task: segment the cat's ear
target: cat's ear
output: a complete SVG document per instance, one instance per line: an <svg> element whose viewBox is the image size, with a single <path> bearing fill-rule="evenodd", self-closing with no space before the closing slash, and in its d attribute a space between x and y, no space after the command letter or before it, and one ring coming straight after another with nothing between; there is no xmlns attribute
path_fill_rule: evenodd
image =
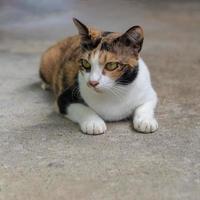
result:
<svg viewBox="0 0 200 200"><path fill-rule="evenodd" d="M139 26L134 26L129 29L119 38L120 42L124 44L125 46L129 46L134 49L135 52L139 53L141 51L144 37L143 33L143 29Z"/></svg>
<svg viewBox="0 0 200 200"><path fill-rule="evenodd" d="M102 33L94 29L90 28L89 28L77 19L75 18L73 18L73 21L77 28L79 32L79 34L81 38L81 46L83 50L92 50L97 47L101 40L102 39L98 36Z"/></svg>
<svg viewBox="0 0 200 200"><path fill-rule="evenodd" d="M82 39L88 39L89 37L89 31L88 27L78 20L79 19L73 18L73 21L78 30L79 34L80 35Z"/></svg>

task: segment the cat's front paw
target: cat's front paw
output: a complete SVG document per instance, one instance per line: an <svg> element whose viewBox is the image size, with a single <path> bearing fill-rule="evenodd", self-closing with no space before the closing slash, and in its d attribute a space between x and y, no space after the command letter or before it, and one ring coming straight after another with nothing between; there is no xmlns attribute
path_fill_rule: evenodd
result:
<svg viewBox="0 0 200 200"><path fill-rule="evenodd" d="M85 134L96 135L101 134L105 133L105 132L107 128L105 122L100 118L94 118L96 119L87 120L82 122L80 125L82 132L87 133Z"/></svg>
<svg viewBox="0 0 200 200"><path fill-rule="evenodd" d="M140 132L146 133L150 133L155 132L158 128L158 123L155 118L138 117L136 117L138 116L136 116L133 121L133 123L134 129Z"/></svg>

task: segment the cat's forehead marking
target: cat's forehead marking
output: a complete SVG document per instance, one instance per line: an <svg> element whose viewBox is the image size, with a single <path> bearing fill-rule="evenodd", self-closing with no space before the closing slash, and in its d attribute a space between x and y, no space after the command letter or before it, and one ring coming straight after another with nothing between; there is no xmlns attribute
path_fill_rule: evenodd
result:
<svg viewBox="0 0 200 200"><path fill-rule="evenodd" d="M99 50L94 51L91 55L90 60L90 62L92 67L91 68L90 76L90 80L93 80L98 81L100 79L102 71L102 67L99 62L99 57L100 53Z"/></svg>
<svg viewBox="0 0 200 200"><path fill-rule="evenodd" d="M99 51L98 50L94 50L91 54L90 57L90 61L92 65L97 65L99 60Z"/></svg>

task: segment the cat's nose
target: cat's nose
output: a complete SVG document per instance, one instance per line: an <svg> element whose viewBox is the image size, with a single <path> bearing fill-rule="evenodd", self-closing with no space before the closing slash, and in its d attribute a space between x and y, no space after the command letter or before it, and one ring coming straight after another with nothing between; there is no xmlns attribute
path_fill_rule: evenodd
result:
<svg viewBox="0 0 200 200"><path fill-rule="evenodd" d="M100 83L97 81L90 81L92 80L88 81L88 84L93 87L95 87Z"/></svg>

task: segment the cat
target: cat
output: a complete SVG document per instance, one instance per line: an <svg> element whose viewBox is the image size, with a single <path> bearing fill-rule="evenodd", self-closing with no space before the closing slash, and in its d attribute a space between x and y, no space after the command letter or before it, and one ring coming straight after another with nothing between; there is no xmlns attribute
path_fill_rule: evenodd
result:
<svg viewBox="0 0 200 200"><path fill-rule="evenodd" d="M78 35L68 37L49 48L42 56L39 70L43 89L51 88L55 95L59 112L74 122L79 124L83 133L95 135L105 133L107 129L105 121L117 121L125 119L132 116L133 127L137 132L150 133L158 130L158 123L154 116L154 111L157 104L157 95L151 84L149 70L139 54L142 48L144 36L143 35L143 29L139 26L133 26L124 33L101 31L87 26L74 17L73 21L78 30Z"/></svg>

